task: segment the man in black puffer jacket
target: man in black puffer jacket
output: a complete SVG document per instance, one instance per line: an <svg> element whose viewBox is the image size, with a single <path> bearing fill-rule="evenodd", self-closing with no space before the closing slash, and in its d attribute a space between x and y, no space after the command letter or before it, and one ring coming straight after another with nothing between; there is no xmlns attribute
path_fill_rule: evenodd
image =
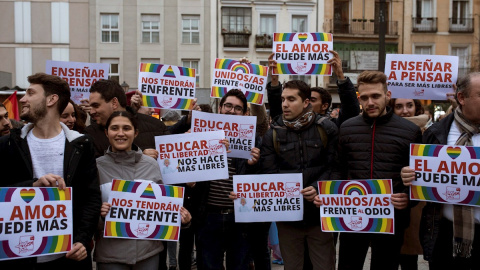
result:
<svg viewBox="0 0 480 270"><path fill-rule="evenodd" d="M391 93L387 89L385 73L376 71L365 71L359 75L358 80L359 101L363 108L363 114L345 121L340 127L339 138L339 157L342 168L337 179L392 179L393 188L392 203L395 208L395 235L360 233L340 233L339 269L362 269L369 245L372 251L371 269L395 269L403 240L404 230L409 225L409 214L407 188L403 185L400 175L401 168L409 164L409 149L410 143L421 143L421 131L416 125L394 114L392 109L387 106Z"/></svg>
<svg viewBox="0 0 480 270"><path fill-rule="evenodd" d="M290 81L284 84L284 89L281 95L283 114L275 119L270 130L264 135L261 151L261 161L262 173L303 173L303 188L302 192L304 199L304 220L295 222L281 222L277 223L282 254L286 269L303 269L304 252L308 252L315 269L334 269L334 245L332 233L324 233L321 229L319 212L312 203L316 193L317 181L329 179L337 143L337 127L333 122L318 116L313 110L309 100L311 93L310 87L302 81ZM308 250L305 250L305 242L308 242Z"/></svg>

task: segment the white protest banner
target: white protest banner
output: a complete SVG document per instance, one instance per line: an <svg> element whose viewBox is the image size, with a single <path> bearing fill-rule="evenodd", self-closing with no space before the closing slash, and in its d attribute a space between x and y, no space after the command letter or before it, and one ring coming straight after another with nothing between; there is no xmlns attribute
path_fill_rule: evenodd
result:
<svg viewBox="0 0 480 270"><path fill-rule="evenodd" d="M15 259L29 257L43 256L55 253L65 253L71 250L73 227L72 222L73 218L72 213L72 189L68 187L64 190L60 190L57 188L2 188L0 190L0 213L0 260Z"/></svg>
<svg viewBox="0 0 480 270"><path fill-rule="evenodd" d="M228 179L228 164L225 146L220 141L226 138L224 131L212 131L208 132L157 136L155 138L156 149L159 153L158 162L161 170L164 183L169 184L183 183L203 181L223 179Z"/></svg>
<svg viewBox="0 0 480 270"><path fill-rule="evenodd" d="M386 180L322 181L318 182L319 188L319 196L323 204L320 209L322 231L341 232L384 233L387 234L394 234L394 208L391 202L392 186L391 178Z"/></svg>
<svg viewBox="0 0 480 270"><path fill-rule="evenodd" d="M191 110L193 106L193 100L195 96L196 78L194 69L169 65L145 63L140 63L139 68L139 73L138 88L142 94L143 107L180 110Z"/></svg>
<svg viewBox="0 0 480 270"><path fill-rule="evenodd" d="M420 99L429 100L447 100L446 94L454 91L453 86L456 82L458 73L458 56L430 55L386 54L385 72L387 79L387 84L388 88L392 93L392 98Z"/></svg>
<svg viewBox="0 0 480 270"><path fill-rule="evenodd" d="M266 90L268 71L268 67L255 64L241 63L241 62L229 59L216 59L212 79L212 88L210 97L221 98L231 89L240 89L245 94L248 103L262 105L264 100L264 95L266 95Z"/></svg>
<svg viewBox="0 0 480 270"><path fill-rule="evenodd" d="M55 75L60 77L68 82L71 92L71 99L78 105L82 99L89 99L89 91L93 83L102 79L108 79L109 73L109 63L92 63L74 62L58 61L46 60L46 74Z"/></svg>
<svg viewBox="0 0 480 270"><path fill-rule="evenodd" d="M334 56L328 51L333 50L333 39L332 34L328 33L274 33L273 49L274 57L277 62L277 74L317 75L323 75L330 76L332 72L331 66L326 62Z"/></svg>
<svg viewBox="0 0 480 270"><path fill-rule="evenodd" d="M475 206L480 206L480 147L459 146L420 144L410 144L410 168L415 169L416 179L410 189L410 198L414 200L430 201L451 204L457 204Z"/></svg>
<svg viewBox="0 0 480 270"><path fill-rule="evenodd" d="M253 175L233 175L233 182L234 191L238 198L234 201L235 217L235 222L258 222L281 221L296 221L303 220L303 196L300 192L303 188L303 180L301 172L294 174L275 174Z"/></svg>
<svg viewBox="0 0 480 270"><path fill-rule="evenodd" d="M194 133L199 132L223 130L227 139L230 141L229 149L232 152L227 154L228 157L250 159L251 157L251 150L255 145L256 123L256 116L245 116L207 113L193 110L191 123L192 123L191 129Z"/></svg>
<svg viewBox="0 0 480 270"><path fill-rule="evenodd" d="M136 181L123 180L113 179L112 186L108 201L111 207L105 219L105 224L104 237L109 238L121 238L172 241L178 241L180 235L181 221L181 217L180 210L183 205L184 188L180 187L157 184L151 181L146 181L142 180Z"/></svg>

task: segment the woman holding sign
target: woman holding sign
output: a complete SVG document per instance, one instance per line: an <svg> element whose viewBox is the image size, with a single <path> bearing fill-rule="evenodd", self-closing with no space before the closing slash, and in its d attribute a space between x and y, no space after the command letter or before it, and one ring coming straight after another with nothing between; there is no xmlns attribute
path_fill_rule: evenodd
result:
<svg viewBox="0 0 480 270"><path fill-rule="evenodd" d="M162 183L161 173L158 163L152 158L143 154L141 149L132 143L138 132L136 121L131 114L125 111L119 111L113 113L106 122L106 128L105 132L110 142L110 146L104 156L98 158L97 162L103 202L101 210L102 217L105 217L109 212L111 205L107 203L109 193L111 189L112 179L147 179L158 183ZM103 238L103 224L97 240L94 256L98 270L113 269L158 269L159 263L159 254L164 248L161 241L151 240L117 239L119 238ZM188 223L191 218L190 213L182 207L181 213L182 219L182 223Z"/></svg>

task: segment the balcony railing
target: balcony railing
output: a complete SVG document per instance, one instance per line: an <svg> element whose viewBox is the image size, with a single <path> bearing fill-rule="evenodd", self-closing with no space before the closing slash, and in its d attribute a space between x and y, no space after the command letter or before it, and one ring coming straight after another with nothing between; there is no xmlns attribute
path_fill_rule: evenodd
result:
<svg viewBox="0 0 480 270"><path fill-rule="evenodd" d="M264 35L257 35L255 36L256 44L256 48L272 48L273 42L272 35L262 34Z"/></svg>
<svg viewBox="0 0 480 270"><path fill-rule="evenodd" d="M473 33L474 31L474 26L473 28L474 23L474 19L472 18L450 18L449 21L449 32L466 33Z"/></svg>
<svg viewBox="0 0 480 270"><path fill-rule="evenodd" d="M367 35L378 35L379 31L379 23L373 20L359 19L353 19L348 21L338 20L330 20L331 24L330 27L332 33L338 34ZM386 27L386 35L398 35L398 21L385 21Z"/></svg>
<svg viewBox="0 0 480 270"><path fill-rule="evenodd" d="M427 17L414 17L416 18L412 18L412 32L437 32L437 18Z"/></svg>
<svg viewBox="0 0 480 270"><path fill-rule="evenodd" d="M251 34L247 33L222 33L224 40L224 47L229 47L248 48L249 46L249 38Z"/></svg>

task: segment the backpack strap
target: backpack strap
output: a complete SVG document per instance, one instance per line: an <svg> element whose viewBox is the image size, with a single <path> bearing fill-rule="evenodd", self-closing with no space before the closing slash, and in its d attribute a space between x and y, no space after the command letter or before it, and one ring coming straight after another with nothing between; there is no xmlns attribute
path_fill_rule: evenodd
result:
<svg viewBox="0 0 480 270"><path fill-rule="evenodd" d="M277 132L275 128L273 128L273 142L275 151L277 154L278 155L280 154L279 149L279 142L277 140Z"/></svg>
<svg viewBox="0 0 480 270"><path fill-rule="evenodd" d="M328 138L326 133L325 130L321 124L327 117L322 117L316 121L317 129L320 135L322 142L324 148L326 148L328 143Z"/></svg>

